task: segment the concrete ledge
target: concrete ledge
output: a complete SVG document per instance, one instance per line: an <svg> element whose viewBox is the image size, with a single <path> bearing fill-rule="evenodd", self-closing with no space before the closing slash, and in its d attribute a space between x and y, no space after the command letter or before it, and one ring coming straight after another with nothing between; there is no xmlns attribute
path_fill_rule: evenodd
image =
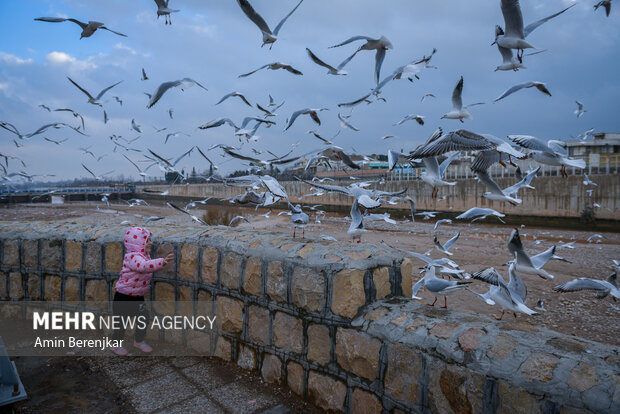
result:
<svg viewBox="0 0 620 414"><path fill-rule="evenodd" d="M413 267L411 261L372 245L344 246L338 243L310 241L219 227L148 227L154 232L154 258L175 251L176 263L155 274L148 298L166 303L179 314L206 311L217 316L215 332L187 331L164 339L260 372L265 381L287 384L293 391L325 409L348 412L390 412L479 413L511 412L522 413L620 412L620 348L563 335L522 322L497 322L477 315L431 309L410 301ZM111 300L123 251L122 240L126 227L115 226L100 227L40 222L23 224L0 223L0 299L14 301L28 300L102 302Z"/></svg>

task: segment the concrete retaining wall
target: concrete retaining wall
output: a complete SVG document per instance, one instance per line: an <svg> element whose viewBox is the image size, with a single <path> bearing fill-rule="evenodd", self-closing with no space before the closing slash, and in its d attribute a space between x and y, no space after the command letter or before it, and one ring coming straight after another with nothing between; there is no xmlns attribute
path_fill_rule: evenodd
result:
<svg viewBox="0 0 620 414"><path fill-rule="evenodd" d="M487 189L473 178L457 180L457 185L440 188L439 196L448 195L447 199L440 201L431 198L432 188L419 180L413 181L389 181L379 188L386 191L397 191L407 188L407 194L415 199L417 209L456 212L462 212L474 207L489 207L505 214L528 216L579 217L586 206L592 206L593 201L604 207L595 209L596 218L620 220L620 177L616 175L599 175L591 178L598 183L598 187L583 186L583 176L570 176L566 178L551 176L535 178L532 183L536 190L524 189L518 193L523 202L518 207L505 203L493 202L481 196ZM194 184L185 186L178 185L171 188L170 195L201 199L210 196L217 198L229 198L243 192L244 188L223 186L222 184ZM299 201L314 204L351 206L351 198L344 195L335 193L328 193L318 197L307 197ZM298 196L311 193L310 186L301 182L282 182L292 200L299 200ZM505 188L515 183L514 177L494 178L501 188ZM408 204L403 203L392 207L408 209ZM593 188L593 196L589 197L585 191ZM336 184L346 186L351 182L339 182ZM137 187L138 195L142 188ZM163 190L168 186L159 186ZM156 189L158 186L149 186Z"/></svg>
<svg viewBox="0 0 620 414"><path fill-rule="evenodd" d="M326 410L360 413L380 412L451 413L616 413L620 411L620 348L556 333L524 323L497 322L477 315L431 309L404 298L411 295L413 267L411 261L372 245L349 247L336 243L293 240L287 237L216 227L153 227L154 257L173 250L177 258L175 265L156 273L149 296L150 300L177 301L177 312L182 312L182 303L192 302L195 309L204 306L217 316L217 329L211 332L191 331L167 339L258 371L267 382L281 382ZM109 301L122 263L124 226L94 227L72 224L38 223L0 224L0 296L3 300L90 301Z"/></svg>

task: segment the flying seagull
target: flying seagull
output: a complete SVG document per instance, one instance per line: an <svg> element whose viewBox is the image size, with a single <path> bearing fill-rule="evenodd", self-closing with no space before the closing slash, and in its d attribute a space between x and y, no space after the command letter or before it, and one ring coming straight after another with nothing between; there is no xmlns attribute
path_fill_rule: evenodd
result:
<svg viewBox="0 0 620 414"><path fill-rule="evenodd" d="M274 62L262 66L252 71L238 76L240 78L249 76L260 70L268 68L268 69L273 70L283 69L288 71L293 74L298 75L303 75L303 73L291 66L291 65L279 62Z"/></svg>
<svg viewBox="0 0 620 414"><path fill-rule="evenodd" d="M553 279L554 277L542 268L552 257L555 251L555 246L535 256L529 256L524 250L519 234L518 229L513 229L510 236L508 244L508 249L514 256L515 270L522 273L536 275L544 279Z"/></svg>
<svg viewBox="0 0 620 414"><path fill-rule="evenodd" d="M95 21L89 21L88 23L84 23L78 20L71 18L45 17L40 17L33 20L39 21L50 22L55 23L69 21L73 22L80 26L82 29L80 40L85 37L90 37L98 29L108 30L109 31L120 36L127 37L127 36L121 33L112 30L104 26L104 23L99 22Z"/></svg>
<svg viewBox="0 0 620 414"><path fill-rule="evenodd" d="M455 87L451 98L453 107L451 111L442 116L441 119L457 119L463 123L463 119L473 119L471 115L467 109L470 106L477 105L483 103L472 104L467 106L463 106L462 100L463 82L464 84L463 76L461 76L459 81Z"/></svg>
<svg viewBox="0 0 620 414"><path fill-rule="evenodd" d="M232 92L222 97L215 105L219 105L221 103L231 97L238 97L246 104L251 107L253 107L252 106L241 92Z"/></svg>
<svg viewBox="0 0 620 414"><path fill-rule="evenodd" d="M570 166L582 169L586 168L586 162L582 159L573 159L569 157L563 142L556 140L550 140L546 143L536 137L524 135L509 135L508 138L516 144L524 148L532 150L527 156L542 164L554 166L562 166L560 171L564 178L568 176L566 172L566 166Z"/></svg>
<svg viewBox="0 0 620 414"><path fill-rule="evenodd" d="M165 24L172 24L171 21L171 13L175 12L179 12L181 10L172 9L168 8L169 0L154 0L158 8L157 11L157 16L158 20L162 14L165 18Z"/></svg>
<svg viewBox="0 0 620 414"><path fill-rule="evenodd" d="M148 76L147 76L144 68L142 68L142 76L141 80L144 81L149 79Z"/></svg>
<svg viewBox="0 0 620 414"><path fill-rule="evenodd" d="M75 118L80 118L82 127L82 130L85 130L84 121L84 119L80 114L73 110L68 108L62 108L58 109L54 109L54 111L70 112Z"/></svg>
<svg viewBox="0 0 620 414"><path fill-rule="evenodd" d="M71 78L67 77L67 79L88 97L88 103L95 105L101 106L102 107L101 103L99 103L99 101L106 92L123 81L120 81L100 91L98 95L94 98L93 97L90 93L76 83Z"/></svg>
<svg viewBox="0 0 620 414"><path fill-rule="evenodd" d="M362 45L350 56L338 65L338 69L342 69L360 50L376 50L375 61L375 84L379 85L380 73L381 67L387 51L389 49L393 49L393 46L389 40L385 36L381 36L379 39L375 39L365 36L354 36L334 46L330 46L330 48L334 48L342 46L358 40L364 40L367 42Z"/></svg>
<svg viewBox="0 0 620 414"><path fill-rule="evenodd" d="M460 235L459 231L455 236L450 239L442 246L437 237L438 236L434 236L434 242L435 248L441 252L446 254L449 255L453 255L453 253L449 252L449 250L454 243L456 242Z"/></svg>
<svg viewBox="0 0 620 414"><path fill-rule="evenodd" d="M584 109L584 105L579 101L575 101L578 107L574 112L575 116L578 118L580 118L588 110Z"/></svg>
<svg viewBox="0 0 620 414"><path fill-rule="evenodd" d="M113 170L100 175L100 176L95 175L94 173L83 164L81 164L85 170L89 172L95 179L95 180L99 181L103 180L103 176L113 173L111 172L115 172Z"/></svg>
<svg viewBox="0 0 620 414"><path fill-rule="evenodd" d="M185 214L192 218L192 220L204 225L208 225L205 221L199 218L185 210L175 205L168 201L166 203L168 206Z"/></svg>
<svg viewBox="0 0 620 414"><path fill-rule="evenodd" d="M547 96L552 96L547 88L545 83L540 82L536 81L530 81L515 85L503 92L499 97L494 100L494 103L522 89L526 88L530 88L534 87L544 94L549 95Z"/></svg>
<svg viewBox="0 0 620 414"><path fill-rule="evenodd" d="M494 210L490 208L484 208L474 207L459 215L454 219L467 219L474 218L472 222L483 219L490 215L494 215L503 223L505 222L500 218L505 216L505 215Z"/></svg>
<svg viewBox="0 0 620 414"><path fill-rule="evenodd" d="M294 112L289 119L287 126L286 125L285 131L289 129L294 123L298 116L303 115L309 115L313 121L319 125L321 125L321 122L318 116L318 112L324 111L329 109L327 108L305 108Z"/></svg>
<svg viewBox="0 0 620 414"><path fill-rule="evenodd" d="M617 284L617 275L615 271L614 273L610 275L607 281L588 278L579 278L554 287L553 290L559 292L571 292L585 290L591 290L596 292L596 297L600 299L604 298L611 293L613 300L620 299L620 290Z"/></svg>
<svg viewBox="0 0 620 414"><path fill-rule="evenodd" d="M279 22L273 31L270 28L261 15L256 12L248 0L237 0L238 3L242 10L246 15L261 31L263 38L263 43L261 47L268 44L272 47L274 42L277 40L277 36L282 26L301 4L304 0L300 0L298 4Z"/></svg>
<svg viewBox="0 0 620 414"><path fill-rule="evenodd" d="M419 115L415 114L410 114L412 115L406 115L402 120L392 125L395 126L400 125L407 121L411 120L415 120L419 125L424 125L424 119L423 121L424 116Z"/></svg>
<svg viewBox="0 0 620 414"><path fill-rule="evenodd" d="M341 70L342 66L339 65L338 68L334 68L334 67L326 63L315 55L309 48L306 48L307 53L311 60L318 65L328 69L328 74L335 75L346 75L349 73L346 71Z"/></svg>
<svg viewBox="0 0 620 414"><path fill-rule="evenodd" d="M595 5L594 6L594 10L597 10L600 6L604 7L605 11L607 17L609 17L610 12L611 8L611 4L612 0L602 0L604 1L600 1Z"/></svg>
<svg viewBox="0 0 620 414"><path fill-rule="evenodd" d="M153 94L147 94L149 101L146 108L150 108L156 104L168 89L175 87L181 87L181 90L183 90L194 85L197 85L206 91L208 90L206 88L196 81L190 78L182 78L184 79L174 81L170 81L160 84ZM169 113L170 117L172 118L170 111Z"/></svg>
<svg viewBox="0 0 620 414"><path fill-rule="evenodd" d="M131 125L132 129L138 132L138 133L142 133L141 126L136 123L134 118L133 120L132 118Z"/></svg>

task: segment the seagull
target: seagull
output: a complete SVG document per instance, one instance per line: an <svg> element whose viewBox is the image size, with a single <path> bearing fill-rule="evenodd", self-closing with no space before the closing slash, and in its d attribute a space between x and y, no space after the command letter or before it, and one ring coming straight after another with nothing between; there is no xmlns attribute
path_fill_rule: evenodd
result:
<svg viewBox="0 0 620 414"><path fill-rule="evenodd" d="M409 202L410 207L410 211L412 219L412 223L415 223L415 219L414 217L416 213L415 212L415 202L411 197L407 196L406 198L405 196L405 200Z"/></svg>
<svg viewBox="0 0 620 414"><path fill-rule="evenodd" d="M249 223L250 223L248 219L243 216L235 216L229 223L228 225L229 227L232 226L233 223L239 220L243 220Z"/></svg>
<svg viewBox="0 0 620 414"><path fill-rule="evenodd" d="M423 95L420 102L423 102L426 97L431 97L435 98L436 97L435 95L431 93L426 93L428 94Z"/></svg>
<svg viewBox="0 0 620 414"><path fill-rule="evenodd" d="M434 306L437 301L437 295L441 295L444 296L444 306L439 306L445 310L447 307L447 295L461 289L467 288L468 285L474 282L466 280L458 280L456 281L440 279L436 277L436 270L434 265L428 265L425 269L424 277L414 285L412 295L413 298L421 299L415 296L422 285L429 291L435 294L435 299L432 304L428 304L428 306Z"/></svg>
<svg viewBox="0 0 620 414"><path fill-rule="evenodd" d="M515 258L514 262L516 271L522 273L536 275L544 279L553 279L554 277L542 268L552 257L555 251L555 246L535 256L530 257L524 250L522 243L520 239L518 229L513 229L510 236L508 244L508 249Z"/></svg>
<svg viewBox="0 0 620 414"><path fill-rule="evenodd" d="M103 115L104 113L104 124L107 124L108 120L107 112L104 109Z"/></svg>
<svg viewBox="0 0 620 414"><path fill-rule="evenodd" d="M172 24L171 21L171 13L175 12L179 12L181 10L172 9L168 8L169 0L155 0L158 9L157 10L157 16L158 20L162 14L165 18L165 24Z"/></svg>
<svg viewBox="0 0 620 414"><path fill-rule="evenodd" d="M113 97L120 105L121 107L123 103L123 102L118 96L113 96Z"/></svg>
<svg viewBox="0 0 620 414"><path fill-rule="evenodd" d="M398 223L394 220L390 218L390 214L386 212L387 213L379 214L367 214L363 217L367 220L374 221L378 221L382 220L390 224L396 224Z"/></svg>
<svg viewBox="0 0 620 414"><path fill-rule="evenodd" d="M332 236L326 235L321 234L320 236L322 240L331 241L337 242L337 239Z"/></svg>
<svg viewBox="0 0 620 414"><path fill-rule="evenodd" d="M516 166L512 161L512 157L519 159L523 159L527 158L527 155L516 150L509 144L503 140L490 134L480 134L490 142L496 145L495 149L479 151L471 165L471 169L473 172L486 171L495 163L500 163L503 167L507 167L504 161L508 161L511 165Z"/></svg>
<svg viewBox="0 0 620 414"><path fill-rule="evenodd" d="M322 141L327 145L331 145L334 144L330 141L324 138L315 131L313 130L309 130L311 131L307 131L307 134L311 134L315 136L318 139Z"/></svg>
<svg viewBox="0 0 620 414"><path fill-rule="evenodd" d="M173 119L173 112L174 112L173 108L169 108L168 111L168 112L170 119Z"/></svg>
<svg viewBox="0 0 620 414"><path fill-rule="evenodd" d="M248 101L242 93L238 92L231 92L220 99L215 105L218 105L227 99L231 97L238 97L246 104L251 107L253 107Z"/></svg>
<svg viewBox="0 0 620 414"><path fill-rule="evenodd" d="M534 308L536 311L541 312L546 312L546 307L545 309L544 301L541 299L540 298L537 302L536 306Z"/></svg>
<svg viewBox="0 0 620 414"><path fill-rule="evenodd" d="M578 107L574 112L575 116L578 118L580 118L587 110L584 109L584 105L579 101L575 101Z"/></svg>
<svg viewBox="0 0 620 414"><path fill-rule="evenodd" d="M597 186L598 186L597 184L590 180L590 178L584 172L584 178L583 185L586 186L590 185Z"/></svg>
<svg viewBox="0 0 620 414"><path fill-rule="evenodd" d="M282 26L301 4L304 0L300 0L298 4L279 22L273 31L269 27L260 14L258 14L247 0L237 0L237 2L246 15L261 31L263 38L263 42L262 47L268 44L272 47L277 38L279 32Z"/></svg>
<svg viewBox="0 0 620 414"><path fill-rule="evenodd" d="M452 220L450 219L443 219L436 221L433 231L434 230L435 232L439 226L444 223L452 223ZM447 246L447 243L446 244Z"/></svg>
<svg viewBox="0 0 620 414"><path fill-rule="evenodd" d="M438 214L440 213L436 211L423 211L425 212L415 213L415 215L419 215L424 216L424 220L427 220L431 218L435 218L437 213Z"/></svg>
<svg viewBox="0 0 620 414"><path fill-rule="evenodd" d="M511 192L515 192L512 186L504 190L501 189L498 185L489 175L487 171L480 171L475 173L479 179L485 186L489 191L485 192L482 196L490 200L502 202L507 202L515 206L521 204L521 200L510 196ZM520 181L525 182L525 178Z"/></svg>
<svg viewBox="0 0 620 414"><path fill-rule="evenodd" d="M260 70L265 69L276 70L283 69L295 75L303 75L303 73L290 65L285 63L278 62L274 62L262 66L252 71L238 76L240 78L249 76ZM237 0L240 1L242 0Z"/></svg>
<svg viewBox="0 0 620 414"><path fill-rule="evenodd" d="M133 120L132 118L131 125L132 129L138 132L138 133L142 133L141 126L136 123L134 118Z"/></svg>
<svg viewBox="0 0 620 414"><path fill-rule="evenodd" d="M472 222L483 219L490 215L494 215L503 223L505 222L500 218L505 216L505 215L494 210L490 208L485 208L473 207L465 212L454 218L457 219L467 219L474 218Z"/></svg>
<svg viewBox="0 0 620 414"><path fill-rule="evenodd" d="M604 1L600 1L595 5L594 6L594 10L597 10L600 6L604 7L605 11L607 17L609 17L610 12L611 8L611 4L612 0L602 0Z"/></svg>
<svg viewBox="0 0 620 414"><path fill-rule="evenodd" d="M461 76L459 81L453 91L452 98L452 103L453 107L451 111L442 116L441 119L458 119L462 123L464 122L463 119L473 119L471 115L467 110L468 106L472 106L476 104L465 106L463 106L462 101L463 81L463 76Z"/></svg>
<svg viewBox="0 0 620 414"><path fill-rule="evenodd" d="M311 60L318 65L328 69L328 74L335 75L346 75L349 73L346 71L341 70L342 66L337 67L339 68L334 68L334 67L326 63L315 55L309 48L306 48L307 53Z"/></svg>
<svg viewBox="0 0 620 414"><path fill-rule="evenodd" d="M364 226L363 220L363 216L360 211L359 204L357 199L355 199L352 205L351 212L350 211L351 219L351 223L347 231L347 235L352 239L358 238L357 243L361 243L361 238L363 233L367 232Z"/></svg>
<svg viewBox="0 0 620 414"><path fill-rule="evenodd" d="M514 59L512 49L503 47L497 42L497 47L502 57L502 64L496 67L494 71L507 71L512 70L516 72L520 69L526 69L526 66L520 62ZM495 28L495 34L496 38L501 35L504 34L503 30L500 26L496 25Z"/></svg>
<svg viewBox="0 0 620 414"><path fill-rule="evenodd" d="M343 118L341 114L339 112L338 117L338 118L341 122L341 127L344 127L350 129L354 131L359 132L359 129L355 127Z"/></svg>
<svg viewBox="0 0 620 414"><path fill-rule="evenodd" d="M377 190L366 189L354 183L347 187L343 187L334 185L328 185L320 184L295 177L299 180L311 186L319 188L327 191L341 193L356 199L360 205L367 209L372 209L380 206L381 202L373 198L382 197L388 197L401 195L405 193L406 189L396 192L388 192Z"/></svg>
<svg viewBox="0 0 620 414"><path fill-rule="evenodd" d="M318 112L324 111L329 109L327 108L305 108L294 112L290 117L286 127L285 131L289 129L294 123L298 116L303 115L309 115L313 121L319 125L321 125L321 122L318 116Z"/></svg>
<svg viewBox="0 0 620 414"><path fill-rule="evenodd" d="M75 118L80 118L82 127L82 130L85 130L84 123L84 119L80 114L73 110L68 108L62 108L58 109L54 109L54 111L70 112Z"/></svg>
<svg viewBox="0 0 620 414"><path fill-rule="evenodd" d="M588 278L579 278L554 287L553 290L559 292L571 292L585 290L591 290L596 291L596 298L601 299L610 294L614 300L620 299L620 290L617 284L617 273L615 272L610 275L606 281Z"/></svg>
<svg viewBox="0 0 620 414"><path fill-rule="evenodd" d="M153 221L158 221L163 219L166 217L160 216L150 216L152 217L148 217L144 222L144 224L146 224Z"/></svg>
<svg viewBox="0 0 620 414"><path fill-rule="evenodd" d="M460 235L459 231L457 234L450 239L442 246L437 237L438 236L434 236L434 242L435 248L441 252L446 254L450 256L454 254L450 252L449 251L450 247L456 242Z"/></svg>
<svg viewBox="0 0 620 414"><path fill-rule="evenodd" d="M169 138L174 137L181 135L184 135L189 137L190 135L182 133L181 131L179 131L172 133L168 133L166 136L164 144L166 144L169 139Z"/></svg>
<svg viewBox="0 0 620 414"><path fill-rule="evenodd" d="M143 170L134 162L126 156L123 153L123 155L131 164L135 166L138 171L140 176L142 177L146 177L147 176L146 172L153 164L152 164Z"/></svg>
<svg viewBox="0 0 620 414"><path fill-rule="evenodd" d="M192 218L192 220L204 225L208 225L205 221L188 212L188 211L177 206L168 201L165 203L170 207L175 209L187 215Z"/></svg>
<svg viewBox="0 0 620 414"><path fill-rule="evenodd" d="M527 292L524 284L516 271L515 267L512 263L509 269L510 280L507 285L501 275L493 268L488 268L472 274L473 279L481 280L492 285L487 294L480 294L471 290L470 291L478 296L490 305L497 304L502 308L502 313L500 317L495 317L496 320L501 320L506 310L511 311L515 317L517 312L529 315L535 315L538 313L526 307L525 303Z"/></svg>
<svg viewBox="0 0 620 414"><path fill-rule="evenodd" d="M302 238L305 238L305 228L309 221L309 216L303 212L301 206L298 204L294 206L287 200L288 206L291 213L291 222L294 226L293 238L295 238L295 232L297 228L302 228L303 233L302 234Z"/></svg>
<svg viewBox="0 0 620 414"><path fill-rule="evenodd" d="M586 162L582 159L575 159L569 158L563 142L555 140L550 140L546 143L535 137L524 135L509 135L508 138L519 146L532 150L528 156L529 157L540 163L555 166L561 166L560 172L565 177L569 176L566 172L566 166L570 166L582 169L586 168Z"/></svg>
<svg viewBox="0 0 620 414"><path fill-rule="evenodd" d="M114 172L114 170L110 171L100 175L100 176L95 175L94 173L83 164L81 164L85 170L89 172L95 179L95 180L99 181L103 180L103 177Z"/></svg>
<svg viewBox="0 0 620 414"><path fill-rule="evenodd" d="M147 94L149 101L146 108L150 108L156 104L168 89L175 87L179 87L183 90L194 85L197 85L206 91L208 90L206 88L196 81L190 78L182 78L184 79L174 81L170 81L160 84L153 94ZM172 119L172 113L169 110L169 114Z"/></svg>
<svg viewBox="0 0 620 414"><path fill-rule="evenodd" d="M549 95L547 96L552 96L547 88L545 83L540 82L536 81L529 81L527 82L521 83L513 86L502 93L499 97L494 100L494 103L522 89L526 88L530 88L534 87L544 94Z"/></svg>
<svg viewBox="0 0 620 414"><path fill-rule="evenodd" d="M46 17L34 18L35 21L40 21L56 23L61 22L70 21L75 23L80 26L82 30L80 39L91 36L98 29L108 30L109 31L120 36L127 37L127 36L121 33L112 30L104 26L104 23L99 22L95 21L89 21L88 23L84 23L78 20L70 18Z"/></svg>
<svg viewBox="0 0 620 414"><path fill-rule="evenodd" d="M595 234L591 236L586 240L588 243L592 243L595 239L602 239L603 237L603 236L599 234Z"/></svg>
<svg viewBox="0 0 620 414"><path fill-rule="evenodd" d="M35 131L28 134L24 134L20 133L18 129L11 123L7 122L0 121L0 127L16 135L20 140L26 138L30 138L45 132L47 129L51 128L58 129L62 127L67 127L72 129L82 135L86 135L79 130L79 129L65 123L60 123L62 122L47 124L42 126ZM16 145L18 144L14 141Z"/></svg>
<svg viewBox="0 0 620 414"><path fill-rule="evenodd" d="M407 121L411 120L415 120L419 125L424 125L424 119L423 121L424 116L419 115L415 114L410 114L412 115L406 115L402 120L392 125L395 126L400 125Z"/></svg>
<svg viewBox="0 0 620 414"><path fill-rule="evenodd" d="M51 112L51 109L47 106L43 104L39 104L41 105L37 105L43 109L48 110L46 111Z"/></svg>
<svg viewBox="0 0 620 414"><path fill-rule="evenodd" d="M431 196L431 198L436 198L439 190L439 186L452 186L456 185L456 182L448 182L443 180L443 175L450 163L460 155L460 152L456 152L448 157L440 164L438 164L437 157L431 157L423 158L422 160L425 166L425 171L422 173L420 178L426 183L430 185L433 189Z"/></svg>
<svg viewBox="0 0 620 414"><path fill-rule="evenodd" d="M501 8L505 23L505 31L500 27L496 25L496 35L495 40L492 44L497 44L502 47L509 49L517 49L517 59L522 63L523 50L529 48L536 48L524 39L538 27L553 18L561 14L570 8L574 6L574 4L559 12L530 24L524 28L523 25L523 18L520 6L519 0L501 0Z"/></svg>
<svg viewBox="0 0 620 414"><path fill-rule="evenodd" d="M44 140L51 142L57 145L59 145L64 142L68 140L68 138L66 138L62 140L58 141L50 139L51 138L44 137Z"/></svg>
<svg viewBox="0 0 620 414"><path fill-rule="evenodd" d="M102 106L101 103L98 102L107 91L115 86L119 84L124 81L120 81L100 91L98 95L94 99L93 97L89 92L84 89L71 79L72 78L67 77L68 80L80 90L85 94L86 94L89 99L88 98L88 103L95 105Z"/></svg>
<svg viewBox="0 0 620 414"><path fill-rule="evenodd" d="M148 76L147 76L144 68L142 68L142 76L141 80L144 81L149 79Z"/></svg>
<svg viewBox="0 0 620 414"><path fill-rule="evenodd" d="M354 36L334 46L330 46L330 48L334 48L342 46L358 40L364 40L367 42L362 45L350 56L338 65L338 69L342 69L360 50L376 50L375 61L375 83L379 85L380 71L387 49L393 49L393 45L385 36L381 36L379 39L375 39L365 36Z"/></svg>

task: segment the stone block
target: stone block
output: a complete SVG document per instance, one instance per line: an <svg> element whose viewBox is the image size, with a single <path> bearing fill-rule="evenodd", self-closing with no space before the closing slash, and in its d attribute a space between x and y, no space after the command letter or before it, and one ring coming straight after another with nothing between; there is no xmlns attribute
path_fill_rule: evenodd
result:
<svg viewBox="0 0 620 414"><path fill-rule="evenodd" d="M194 330L189 330L187 333L187 344L188 348L194 351L195 355L200 356L210 356L210 341L211 337L210 332L206 332Z"/></svg>
<svg viewBox="0 0 620 414"><path fill-rule="evenodd" d="M499 379L497 388L498 398L498 405L497 414L541 414L540 404L537 398L520 387L515 387L506 381Z"/></svg>
<svg viewBox="0 0 620 414"><path fill-rule="evenodd" d="M369 392L359 388L355 388L352 393L351 406L351 412L357 414L380 414L382 411L382 405L379 399L373 394Z"/></svg>
<svg viewBox="0 0 620 414"><path fill-rule="evenodd" d="M190 280L198 281L198 252L199 248L195 244L187 244L187 243L182 245L181 252L181 256L179 266L179 274L180 278Z"/></svg>
<svg viewBox="0 0 620 414"><path fill-rule="evenodd" d="M303 329L302 320L293 316L291 316L283 312L277 312L274 319L273 332L274 345L287 351L301 354L303 345Z"/></svg>
<svg viewBox="0 0 620 414"><path fill-rule="evenodd" d="M24 256L24 266L32 269L36 269L38 265L38 240L23 240L22 246L23 246L22 252Z"/></svg>
<svg viewBox="0 0 620 414"><path fill-rule="evenodd" d="M192 287L182 285L178 287L177 315L190 316L194 314L193 289Z"/></svg>
<svg viewBox="0 0 620 414"><path fill-rule="evenodd" d="M318 324L310 324L307 332L308 340L308 350L307 357L309 361L315 362L321 365L325 365L330 361L331 343L329 332L329 328L327 326Z"/></svg>
<svg viewBox="0 0 620 414"><path fill-rule="evenodd" d="M215 356L226 361L230 361L232 356L232 349L231 342L222 336L218 336L216 345L214 355Z"/></svg>
<svg viewBox="0 0 620 414"><path fill-rule="evenodd" d="M290 389L299 396L303 396L303 389L304 371L303 367L299 364L293 361L289 361L287 365L287 384Z"/></svg>
<svg viewBox="0 0 620 414"><path fill-rule="evenodd" d="M373 281L375 286L376 292L376 300L380 300L386 297L391 294L391 289L389 271L389 267L380 267L373 270Z"/></svg>
<svg viewBox="0 0 620 414"><path fill-rule="evenodd" d="M86 244L85 269L86 272L91 275L98 275L101 271L101 261L102 259L101 244L94 242L90 242Z"/></svg>
<svg viewBox="0 0 620 414"><path fill-rule="evenodd" d="M583 362L580 362L571 372L568 381L568 383L571 388L580 392L584 392L598 384L598 378L596 372L596 368L593 366Z"/></svg>
<svg viewBox="0 0 620 414"><path fill-rule="evenodd" d="M329 410L343 412L347 388L345 384L341 381L314 371L310 371L308 378L308 397L314 404L325 410Z"/></svg>
<svg viewBox="0 0 620 414"><path fill-rule="evenodd" d="M431 412L475 414L483 412L482 402L483 398L482 394L484 386L485 377L484 376L457 365L446 364L441 361L431 359L429 362L430 371L428 401Z"/></svg>
<svg viewBox="0 0 620 414"><path fill-rule="evenodd" d="M65 282L64 294L65 292L64 300L68 302L76 302L80 301L80 279L73 277L66 277Z"/></svg>
<svg viewBox="0 0 620 414"><path fill-rule="evenodd" d="M15 240L3 240L3 264L7 266L19 266L20 261L19 256L19 241Z"/></svg>
<svg viewBox="0 0 620 414"><path fill-rule="evenodd" d="M163 243L161 244L157 244L155 250L154 248L151 254L151 257L154 258L166 257L170 252L175 253L176 251L175 245L168 243ZM166 276L171 278L175 278L175 273L176 263L171 262L165 266L156 273L159 275Z"/></svg>
<svg viewBox="0 0 620 414"><path fill-rule="evenodd" d="M210 247L205 247L202 253L202 257L201 272L202 281L213 284L217 284L217 280L218 250L214 248Z"/></svg>
<svg viewBox="0 0 620 414"><path fill-rule="evenodd" d="M239 356L237 361L237 365L244 369L253 370L256 368L256 353L252 348L241 345L240 348Z"/></svg>
<svg viewBox="0 0 620 414"><path fill-rule="evenodd" d="M356 269L346 269L339 272L333 276L332 301L331 309L334 313L347 318L352 318L356 315L359 308L365 304L364 277L364 271Z"/></svg>
<svg viewBox="0 0 620 414"><path fill-rule="evenodd" d="M99 303L102 308L107 308L106 304L109 300L108 295L108 291L106 281L98 279L88 280L87 279L85 289L85 301L90 302L95 302Z"/></svg>
<svg viewBox="0 0 620 414"><path fill-rule="evenodd" d="M366 378L370 380L375 380L379 363L379 354L381 342L365 333L350 329L338 328L336 335L336 359L339 365L345 370L351 372L360 377Z"/></svg>
<svg viewBox="0 0 620 414"><path fill-rule="evenodd" d="M82 244L79 242L68 240L65 243L65 270L70 271L78 271L82 270L82 258L83 254L82 249Z"/></svg>
<svg viewBox="0 0 620 414"><path fill-rule="evenodd" d="M40 294L40 279L39 275L35 274L29 274L27 279L28 287L28 295L30 300L39 300L41 295ZM4 282L4 278L0 278L0 283Z"/></svg>
<svg viewBox="0 0 620 414"><path fill-rule="evenodd" d="M442 339L448 339L454 332L459 326L459 325L455 323L446 322L442 322L437 324L432 328L430 329L429 333L434 335Z"/></svg>
<svg viewBox="0 0 620 414"><path fill-rule="evenodd" d="M401 284L403 296L409 298L412 296L413 286L413 263L411 259L405 258L401 264L401 278L402 276Z"/></svg>
<svg viewBox="0 0 620 414"><path fill-rule="evenodd" d="M517 344L517 341L512 336L502 333L500 333L497 338L495 343L491 349L487 352L487 356L491 358L500 360L506 359L510 355Z"/></svg>
<svg viewBox="0 0 620 414"><path fill-rule="evenodd" d="M21 273L17 272L10 272L9 277L9 286L10 298L16 300L20 300L24 298L24 291L22 281L22 277Z"/></svg>
<svg viewBox="0 0 620 414"><path fill-rule="evenodd" d="M541 352L533 352L527 360L520 367L519 371L527 380L532 381L549 382L553 377L553 372L559 362L559 358L547 353Z"/></svg>
<svg viewBox="0 0 620 414"><path fill-rule="evenodd" d="M319 312L325 307L325 281L322 273L313 270L308 268L296 267L293 273L291 283L291 295L293 303L297 306L312 312Z"/></svg>
<svg viewBox="0 0 620 414"><path fill-rule="evenodd" d="M154 300L152 304L154 312L161 315L174 315L175 309L175 290L174 285L164 282L155 282L154 287Z"/></svg>
<svg viewBox="0 0 620 414"><path fill-rule="evenodd" d="M242 332L243 318L243 309L244 303L240 300L225 296L217 296L216 299L216 324L220 330L230 333L238 334Z"/></svg>
<svg viewBox="0 0 620 414"><path fill-rule="evenodd" d="M118 272L122 269L123 259L123 252L122 243L118 242L108 242L105 247L105 270L108 272Z"/></svg>
<svg viewBox="0 0 620 414"><path fill-rule="evenodd" d="M249 309L249 336L251 341L264 345L269 345L270 320L269 309L254 305L251 305Z"/></svg>
<svg viewBox="0 0 620 414"><path fill-rule="evenodd" d="M46 275L44 285L44 293L46 301L61 301L61 278L58 276Z"/></svg>
<svg viewBox="0 0 620 414"><path fill-rule="evenodd" d="M244 278L244 282L243 287L244 291L250 294L257 296L261 294L261 259L257 257L252 257L247 260L245 269Z"/></svg>
<svg viewBox="0 0 620 414"><path fill-rule="evenodd" d="M387 352L388 361L385 379L385 392L397 399L412 405L417 402L419 394L419 384L418 380L422 378L422 359L421 352L401 344L390 343Z"/></svg>
<svg viewBox="0 0 620 414"><path fill-rule="evenodd" d="M481 342L481 338L486 334L482 329L474 328L470 328L465 331L459 336L458 341L462 350L467 352L471 351L475 351L479 346Z"/></svg>
<svg viewBox="0 0 620 414"><path fill-rule="evenodd" d="M9 279L9 277L8 273L2 272L0 270L0 299L4 299L9 297L9 293L7 289L7 283Z"/></svg>
<svg viewBox="0 0 620 414"><path fill-rule="evenodd" d="M224 257L221 269L221 278L222 286L232 289L239 289L240 284L241 266L241 256L235 253L229 253Z"/></svg>
<svg viewBox="0 0 620 414"><path fill-rule="evenodd" d="M271 299L280 302L285 302L287 298L287 290L286 281L282 269L281 263L277 261L268 263L267 275L266 288L267 293Z"/></svg>
<svg viewBox="0 0 620 414"><path fill-rule="evenodd" d="M270 354L266 354L263 360L261 371L262 378L269 383L280 383L281 379L282 369L282 363L279 357Z"/></svg>
<svg viewBox="0 0 620 414"><path fill-rule="evenodd" d="M45 269L60 270L62 267L62 240L41 240L41 266Z"/></svg>
<svg viewBox="0 0 620 414"><path fill-rule="evenodd" d="M213 316L212 313L212 302L211 297L212 299L211 293L205 290L199 290L196 303L196 311L197 315L209 316Z"/></svg>

